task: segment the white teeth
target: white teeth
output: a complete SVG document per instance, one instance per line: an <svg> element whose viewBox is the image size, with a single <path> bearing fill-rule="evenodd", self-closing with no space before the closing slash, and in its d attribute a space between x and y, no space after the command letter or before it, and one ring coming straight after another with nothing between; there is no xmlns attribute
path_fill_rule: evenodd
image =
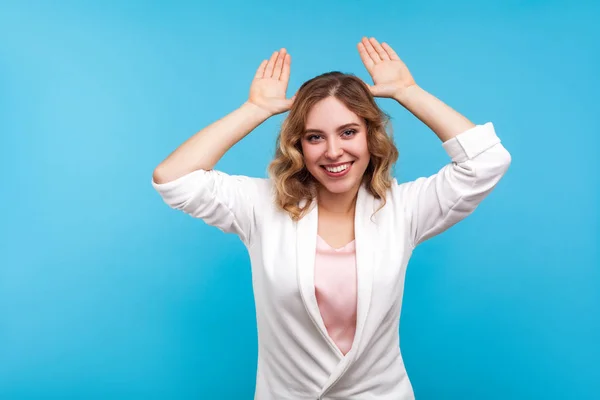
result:
<svg viewBox="0 0 600 400"><path fill-rule="evenodd" d="M348 168L350 164L348 163L335 167L331 168L329 167L325 167L327 171L334 173L340 172L347 169Z"/></svg>

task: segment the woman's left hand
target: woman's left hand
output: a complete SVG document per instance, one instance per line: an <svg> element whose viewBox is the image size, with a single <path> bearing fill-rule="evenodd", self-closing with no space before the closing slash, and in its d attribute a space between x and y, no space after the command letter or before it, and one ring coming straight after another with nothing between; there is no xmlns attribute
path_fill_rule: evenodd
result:
<svg viewBox="0 0 600 400"><path fill-rule="evenodd" d="M360 56L367 70L373 79L374 85L369 87L374 97L400 98L406 89L412 86L416 86L414 79L409 71L407 67L390 46L385 43L380 44L375 38L368 39L365 37L357 45Z"/></svg>

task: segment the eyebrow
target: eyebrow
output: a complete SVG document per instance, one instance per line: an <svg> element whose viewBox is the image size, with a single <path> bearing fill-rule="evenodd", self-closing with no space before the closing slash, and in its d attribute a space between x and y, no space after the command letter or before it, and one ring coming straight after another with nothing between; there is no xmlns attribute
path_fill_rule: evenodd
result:
<svg viewBox="0 0 600 400"><path fill-rule="evenodd" d="M342 125L337 128L337 131L351 127L359 127L361 126L357 123L349 123ZM306 129L304 133L304 134L313 133L317 133L321 134L325 133L324 131L317 129Z"/></svg>

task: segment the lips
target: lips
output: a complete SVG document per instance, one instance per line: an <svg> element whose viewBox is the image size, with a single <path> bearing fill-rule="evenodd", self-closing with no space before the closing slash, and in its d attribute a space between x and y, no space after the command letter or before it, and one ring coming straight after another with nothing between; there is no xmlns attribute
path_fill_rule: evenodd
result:
<svg viewBox="0 0 600 400"><path fill-rule="evenodd" d="M353 161L349 161L347 162L343 162L332 164L321 165L324 167L335 167L350 163L354 162Z"/></svg>
<svg viewBox="0 0 600 400"><path fill-rule="evenodd" d="M341 177L347 174L350 170L352 168L353 162L344 162L346 163L342 163L330 164L326 166L321 166L326 174L330 177L332 177L336 178ZM339 168L343 166L347 166L346 168L342 169ZM332 167L335 170L331 171ZM327 169L329 168L330 170Z"/></svg>

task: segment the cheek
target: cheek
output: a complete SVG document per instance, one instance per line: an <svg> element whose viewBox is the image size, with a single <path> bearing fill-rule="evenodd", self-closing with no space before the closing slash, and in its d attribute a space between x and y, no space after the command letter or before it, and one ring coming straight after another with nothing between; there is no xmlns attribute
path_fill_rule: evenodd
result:
<svg viewBox="0 0 600 400"><path fill-rule="evenodd" d="M369 158L370 155L366 141L357 141L352 143L351 148L347 149L350 151L355 155L361 158L361 159L368 158Z"/></svg>
<svg viewBox="0 0 600 400"><path fill-rule="evenodd" d="M316 146L303 146L303 156L305 164L306 165L308 169L313 169L316 162L319 158L319 153L315 147Z"/></svg>
<svg viewBox="0 0 600 400"><path fill-rule="evenodd" d="M313 161L318 160L321 156L324 150L323 148L324 147L319 144L304 144L302 148L305 159Z"/></svg>

